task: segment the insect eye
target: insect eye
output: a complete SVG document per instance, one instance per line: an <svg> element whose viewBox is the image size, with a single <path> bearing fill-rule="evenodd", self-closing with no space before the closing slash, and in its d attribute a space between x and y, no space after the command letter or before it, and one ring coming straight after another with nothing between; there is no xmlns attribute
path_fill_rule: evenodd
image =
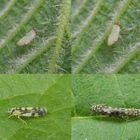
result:
<svg viewBox="0 0 140 140"><path fill-rule="evenodd" d="M38 112L38 113L40 116L44 116L46 114L46 110L44 108L40 108Z"/></svg>

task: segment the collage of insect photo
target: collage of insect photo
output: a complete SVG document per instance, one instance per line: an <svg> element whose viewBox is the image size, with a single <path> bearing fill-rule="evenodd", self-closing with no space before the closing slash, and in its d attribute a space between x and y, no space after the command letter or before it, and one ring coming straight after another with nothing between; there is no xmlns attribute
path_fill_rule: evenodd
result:
<svg viewBox="0 0 140 140"><path fill-rule="evenodd" d="M140 0L29 0L0 0L0 140L140 140L140 48Z"/></svg>

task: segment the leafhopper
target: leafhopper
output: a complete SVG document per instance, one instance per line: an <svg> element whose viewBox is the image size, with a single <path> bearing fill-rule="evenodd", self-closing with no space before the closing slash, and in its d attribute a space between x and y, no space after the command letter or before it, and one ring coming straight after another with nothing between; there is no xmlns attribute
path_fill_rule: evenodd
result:
<svg viewBox="0 0 140 140"><path fill-rule="evenodd" d="M107 44L109 45L107 46L112 46L114 43L118 41L120 30L120 25L118 24L114 24L111 32L108 38Z"/></svg>
<svg viewBox="0 0 140 140"><path fill-rule="evenodd" d="M122 118L127 117L131 118L132 117L136 117L140 116L140 109L132 108L124 108L114 107L116 108L102 104L98 104L100 105L95 105L91 106L91 110L96 113L103 115L105 115L117 117Z"/></svg>
<svg viewBox="0 0 140 140"><path fill-rule="evenodd" d="M22 121L22 122L26 124L26 123L22 118L38 117L41 117L45 115L47 111L46 110L45 108L39 107L13 107L15 108L11 108L8 110L9 116L9 118L14 116L15 117L16 117Z"/></svg>
<svg viewBox="0 0 140 140"><path fill-rule="evenodd" d="M25 34L26 35L22 37L17 43L18 46L25 46L29 44L35 39L36 35L36 32L33 28L31 31Z"/></svg>

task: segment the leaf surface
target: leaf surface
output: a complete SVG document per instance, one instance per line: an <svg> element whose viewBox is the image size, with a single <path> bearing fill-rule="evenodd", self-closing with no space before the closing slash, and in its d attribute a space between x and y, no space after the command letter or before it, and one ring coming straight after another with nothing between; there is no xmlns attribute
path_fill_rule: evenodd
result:
<svg viewBox="0 0 140 140"><path fill-rule="evenodd" d="M15 0L2 0L0 4L0 72L3 73L46 73L44 72L51 73L70 73L71 68L69 64L70 62L70 42L69 44L70 37L69 24L70 4L71 0L53 0L55 1L49 0L19 0L21 1ZM24 46L18 46L17 43L20 39L26 35L26 33L30 32L33 28L36 31L37 37L28 44Z"/></svg>

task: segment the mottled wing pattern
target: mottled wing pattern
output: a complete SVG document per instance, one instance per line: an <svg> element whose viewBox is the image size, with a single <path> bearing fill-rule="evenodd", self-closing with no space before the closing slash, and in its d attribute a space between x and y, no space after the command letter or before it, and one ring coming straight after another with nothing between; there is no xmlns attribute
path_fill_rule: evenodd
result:
<svg viewBox="0 0 140 140"><path fill-rule="evenodd" d="M105 105L101 105L103 104L99 105L91 106L91 110L94 112L104 115L114 116L119 117L133 117L140 116L140 110L139 109L131 108L115 108Z"/></svg>

